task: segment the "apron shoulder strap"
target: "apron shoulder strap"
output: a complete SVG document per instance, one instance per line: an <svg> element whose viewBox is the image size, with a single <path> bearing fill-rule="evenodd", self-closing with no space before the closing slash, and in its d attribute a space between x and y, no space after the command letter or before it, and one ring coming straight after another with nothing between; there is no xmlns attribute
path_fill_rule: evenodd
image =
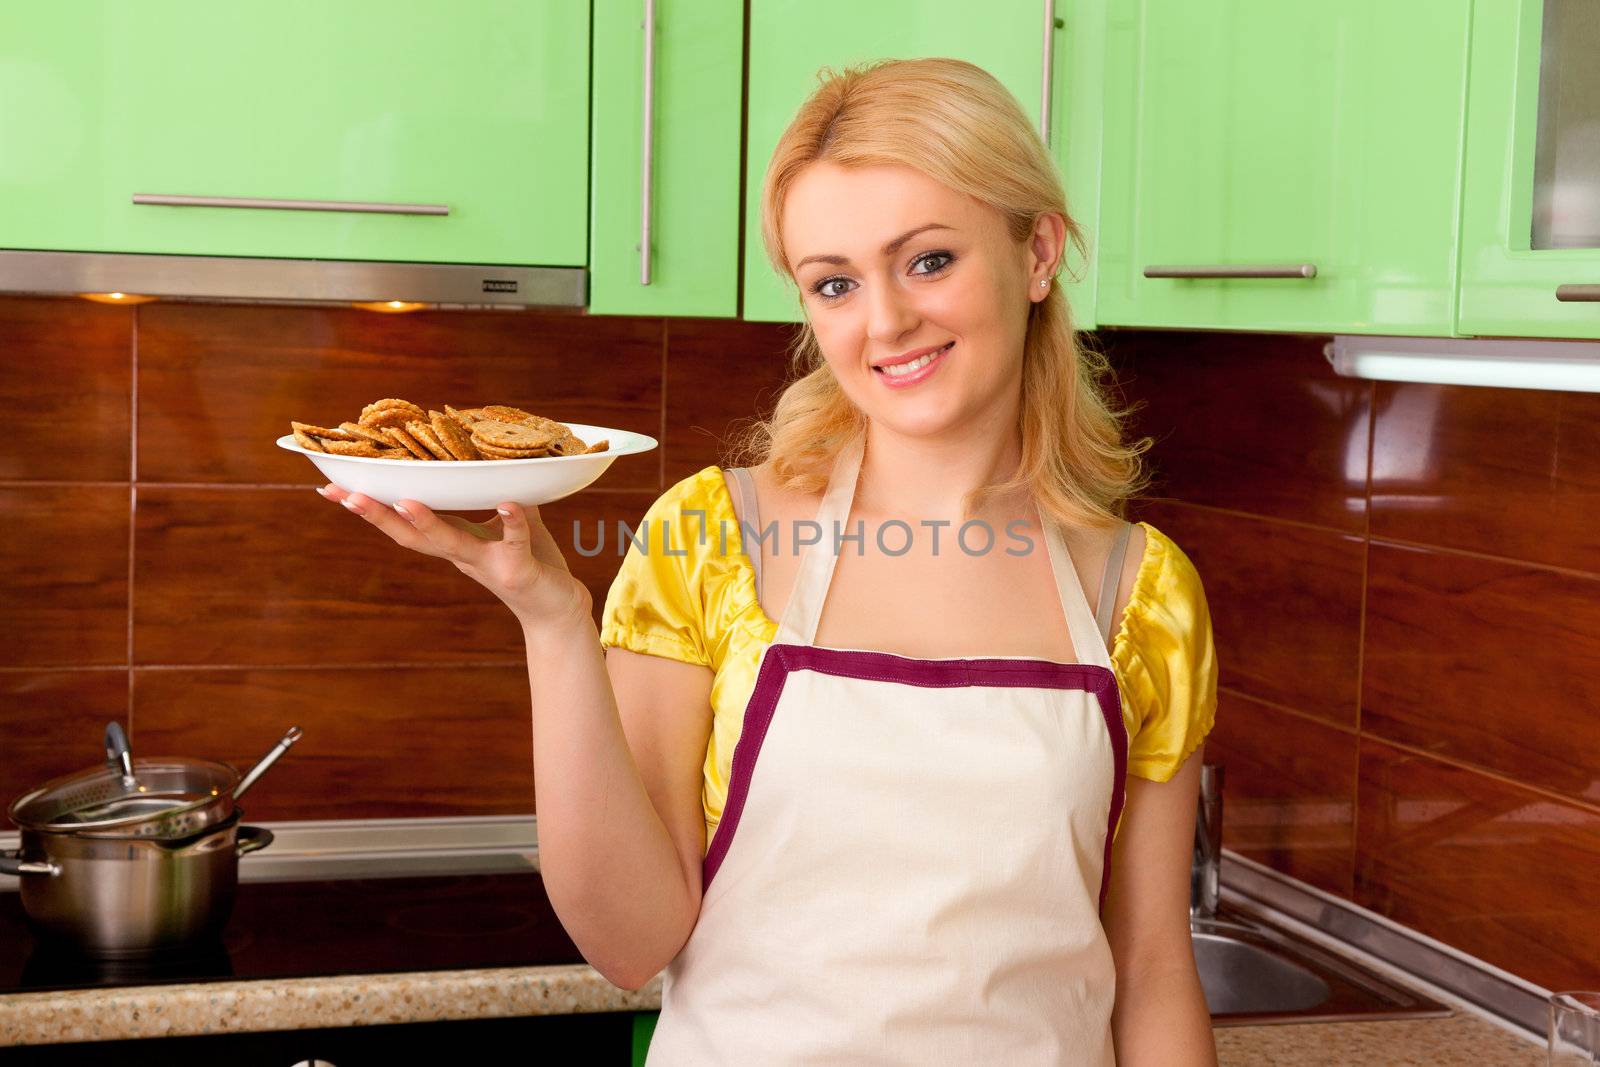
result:
<svg viewBox="0 0 1600 1067"><path fill-rule="evenodd" d="M1132 527L1131 523L1123 521L1118 530L1109 556L1106 562L1096 606L1096 624L1109 649L1113 639L1114 611L1122 571Z"/></svg>
<svg viewBox="0 0 1600 1067"><path fill-rule="evenodd" d="M733 501L736 518L742 528L747 528L759 534L760 528L759 505L753 482L753 477L747 467L727 469L727 474L731 476L736 490ZM752 564L758 596L761 588L761 554L758 543L756 552L750 553L746 539L741 535L741 544L746 545L746 553Z"/></svg>

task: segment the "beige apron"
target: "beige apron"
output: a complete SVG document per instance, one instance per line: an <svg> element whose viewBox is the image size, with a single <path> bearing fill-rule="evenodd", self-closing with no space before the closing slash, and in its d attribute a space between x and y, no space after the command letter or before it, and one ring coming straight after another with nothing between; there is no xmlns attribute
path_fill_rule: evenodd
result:
<svg viewBox="0 0 1600 1067"><path fill-rule="evenodd" d="M1058 530L1046 521L1048 553L1078 664L1020 657L918 659L880 652L817 647L813 643L836 559L832 531L845 530L863 456L860 443L840 454L818 513L823 539L806 549L775 639L765 650L733 758L728 799L704 861L704 894L697 926L664 975L662 1006L646 1067L755 1067L759 1065L1114 1065L1110 1019L1115 989L1113 960L1099 916L1109 873L1110 837L1121 811L1127 744L1110 657Z"/></svg>

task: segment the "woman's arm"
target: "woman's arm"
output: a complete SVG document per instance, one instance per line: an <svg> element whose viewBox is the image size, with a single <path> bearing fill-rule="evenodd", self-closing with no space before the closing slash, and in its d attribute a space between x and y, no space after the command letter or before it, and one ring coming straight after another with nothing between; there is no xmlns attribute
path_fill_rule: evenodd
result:
<svg viewBox="0 0 1600 1067"><path fill-rule="evenodd" d="M404 513L329 484L321 493L350 508L405 548L448 560L507 604L523 627L532 700L532 739L541 875L553 908L582 955L608 980L625 989L638 989L678 953L698 919L701 893L700 862L705 840L700 778L711 726L711 671L703 666L614 649L603 654L592 616L592 600L586 588L571 575L537 508L506 504L490 523L476 524L403 500Z"/></svg>
<svg viewBox="0 0 1600 1067"><path fill-rule="evenodd" d="M1160 783L1129 775L1122 823L1113 846L1112 873L1102 918L1116 963L1116 1000L1112 1021L1118 1067L1213 1067L1217 1062L1210 1017L1194 961L1188 910L1199 775L1204 745L1191 754L1170 781Z"/></svg>
<svg viewBox="0 0 1600 1067"><path fill-rule="evenodd" d="M634 991L654 977L685 944L699 916L705 827L701 795L703 766L712 723L710 696L712 673L708 667L614 648L603 652L592 619L585 615L580 624L556 634L528 632L527 643L532 706L535 800L538 815L540 864L546 891L565 929L590 964L616 986Z"/></svg>

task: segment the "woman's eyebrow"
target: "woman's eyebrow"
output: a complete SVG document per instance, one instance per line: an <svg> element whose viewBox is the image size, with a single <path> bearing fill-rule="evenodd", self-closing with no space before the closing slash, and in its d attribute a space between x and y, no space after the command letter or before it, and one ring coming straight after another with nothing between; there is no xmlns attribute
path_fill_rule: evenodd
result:
<svg viewBox="0 0 1600 1067"><path fill-rule="evenodd" d="M886 243L881 250L881 254L886 257L893 255L906 241L920 233L935 229L953 230L954 227L938 223L929 223L906 232ZM850 261L847 257L839 255L819 255L806 256L793 268L796 272L808 263L816 261L837 265L847 265Z"/></svg>

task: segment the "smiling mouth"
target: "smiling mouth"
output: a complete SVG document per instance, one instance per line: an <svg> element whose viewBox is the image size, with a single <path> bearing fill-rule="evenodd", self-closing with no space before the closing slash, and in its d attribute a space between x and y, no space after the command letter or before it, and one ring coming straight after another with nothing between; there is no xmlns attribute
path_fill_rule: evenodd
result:
<svg viewBox="0 0 1600 1067"><path fill-rule="evenodd" d="M955 342L953 341L933 352L908 362L886 366L873 366L874 371L891 378L906 376L914 374L947 352Z"/></svg>

